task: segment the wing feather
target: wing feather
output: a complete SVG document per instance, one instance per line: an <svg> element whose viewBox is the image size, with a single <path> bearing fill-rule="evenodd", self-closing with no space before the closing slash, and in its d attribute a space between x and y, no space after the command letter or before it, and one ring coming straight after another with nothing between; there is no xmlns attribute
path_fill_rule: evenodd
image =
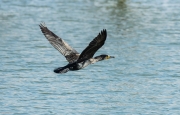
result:
<svg viewBox="0 0 180 115"><path fill-rule="evenodd" d="M53 47L59 51L64 57L65 55L66 60L70 63L72 63L76 61L77 61L77 58L78 60L80 54L74 49L71 47L62 39L55 34L46 27L45 23L42 23L39 25L42 32L47 39Z"/></svg>
<svg viewBox="0 0 180 115"><path fill-rule="evenodd" d="M83 51L80 55L78 59L78 61L86 59L89 59L93 57L97 50L103 46L105 42L107 35L106 29L104 29L96 36L98 37L95 37Z"/></svg>

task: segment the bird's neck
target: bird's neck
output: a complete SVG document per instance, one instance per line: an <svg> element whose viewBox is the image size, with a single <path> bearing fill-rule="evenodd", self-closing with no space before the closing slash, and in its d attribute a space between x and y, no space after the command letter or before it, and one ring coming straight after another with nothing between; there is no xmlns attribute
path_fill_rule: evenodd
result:
<svg viewBox="0 0 180 115"><path fill-rule="evenodd" d="M93 58L96 59L98 61L102 61L104 59L100 56L97 56Z"/></svg>
<svg viewBox="0 0 180 115"><path fill-rule="evenodd" d="M100 56L95 56L97 57L92 58L92 63L99 62L97 61L102 61L104 59Z"/></svg>

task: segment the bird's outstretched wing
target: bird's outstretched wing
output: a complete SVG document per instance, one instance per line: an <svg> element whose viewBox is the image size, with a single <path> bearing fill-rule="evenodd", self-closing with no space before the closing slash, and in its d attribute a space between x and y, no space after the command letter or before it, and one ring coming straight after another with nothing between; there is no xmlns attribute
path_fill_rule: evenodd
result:
<svg viewBox="0 0 180 115"><path fill-rule="evenodd" d="M52 46L58 50L61 54L65 56L66 60L70 63L72 63L76 61L77 61L77 58L78 60L80 54L74 49L71 47L63 40L51 31L46 27L45 23L42 23L39 25L42 32L50 43L51 43Z"/></svg>
<svg viewBox="0 0 180 115"><path fill-rule="evenodd" d="M89 44L83 51L80 55L78 59L78 61L84 60L85 59L89 59L93 57L93 56L99 48L100 48L104 45L107 35L106 29L103 29L98 35L98 36L93 39Z"/></svg>

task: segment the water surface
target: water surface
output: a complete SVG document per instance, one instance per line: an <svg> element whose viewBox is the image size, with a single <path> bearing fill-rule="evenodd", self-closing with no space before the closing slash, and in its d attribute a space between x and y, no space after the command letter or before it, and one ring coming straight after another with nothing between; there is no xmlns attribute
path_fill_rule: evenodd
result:
<svg viewBox="0 0 180 115"><path fill-rule="evenodd" d="M118 0L111 1L105 0L92 1L84 0L73 1L71 0L54 0L53 2L49 0L40 1L36 0L26 1L15 0L17 1L1 0L0 5L0 60L0 114L5 115L40 115L49 114L53 115L66 114L109 114L113 115L145 114L179 114L180 112L180 56L180 2L177 0L170 1L170 0L159 1L155 0ZM55 33L61 37L80 53L98 33L103 29L107 29L108 35L105 45L95 55L108 54L117 57L113 59L100 62L92 65L82 70L78 71L69 72L65 74L57 74L53 73L53 69L57 67L66 65L67 63L64 57L50 45L39 29L38 24L42 21Z"/></svg>

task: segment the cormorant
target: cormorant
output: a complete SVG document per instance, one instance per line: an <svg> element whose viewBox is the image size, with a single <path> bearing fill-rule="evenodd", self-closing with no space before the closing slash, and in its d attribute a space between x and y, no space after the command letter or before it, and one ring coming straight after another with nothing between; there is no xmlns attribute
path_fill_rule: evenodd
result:
<svg viewBox="0 0 180 115"><path fill-rule="evenodd" d="M55 69L54 70L55 73L65 73L69 71L70 70L72 71L81 69L89 65L99 61L107 59L114 58L114 56L104 55L100 55L93 58L93 56L97 50L103 46L105 42L107 35L106 29L103 29L89 44L83 51L80 55L76 50L69 46L66 42L51 31L46 27L45 23L42 23L39 25L41 30L44 35L54 48L56 48L64 57L65 55L66 60L70 63L66 65L66 66Z"/></svg>

